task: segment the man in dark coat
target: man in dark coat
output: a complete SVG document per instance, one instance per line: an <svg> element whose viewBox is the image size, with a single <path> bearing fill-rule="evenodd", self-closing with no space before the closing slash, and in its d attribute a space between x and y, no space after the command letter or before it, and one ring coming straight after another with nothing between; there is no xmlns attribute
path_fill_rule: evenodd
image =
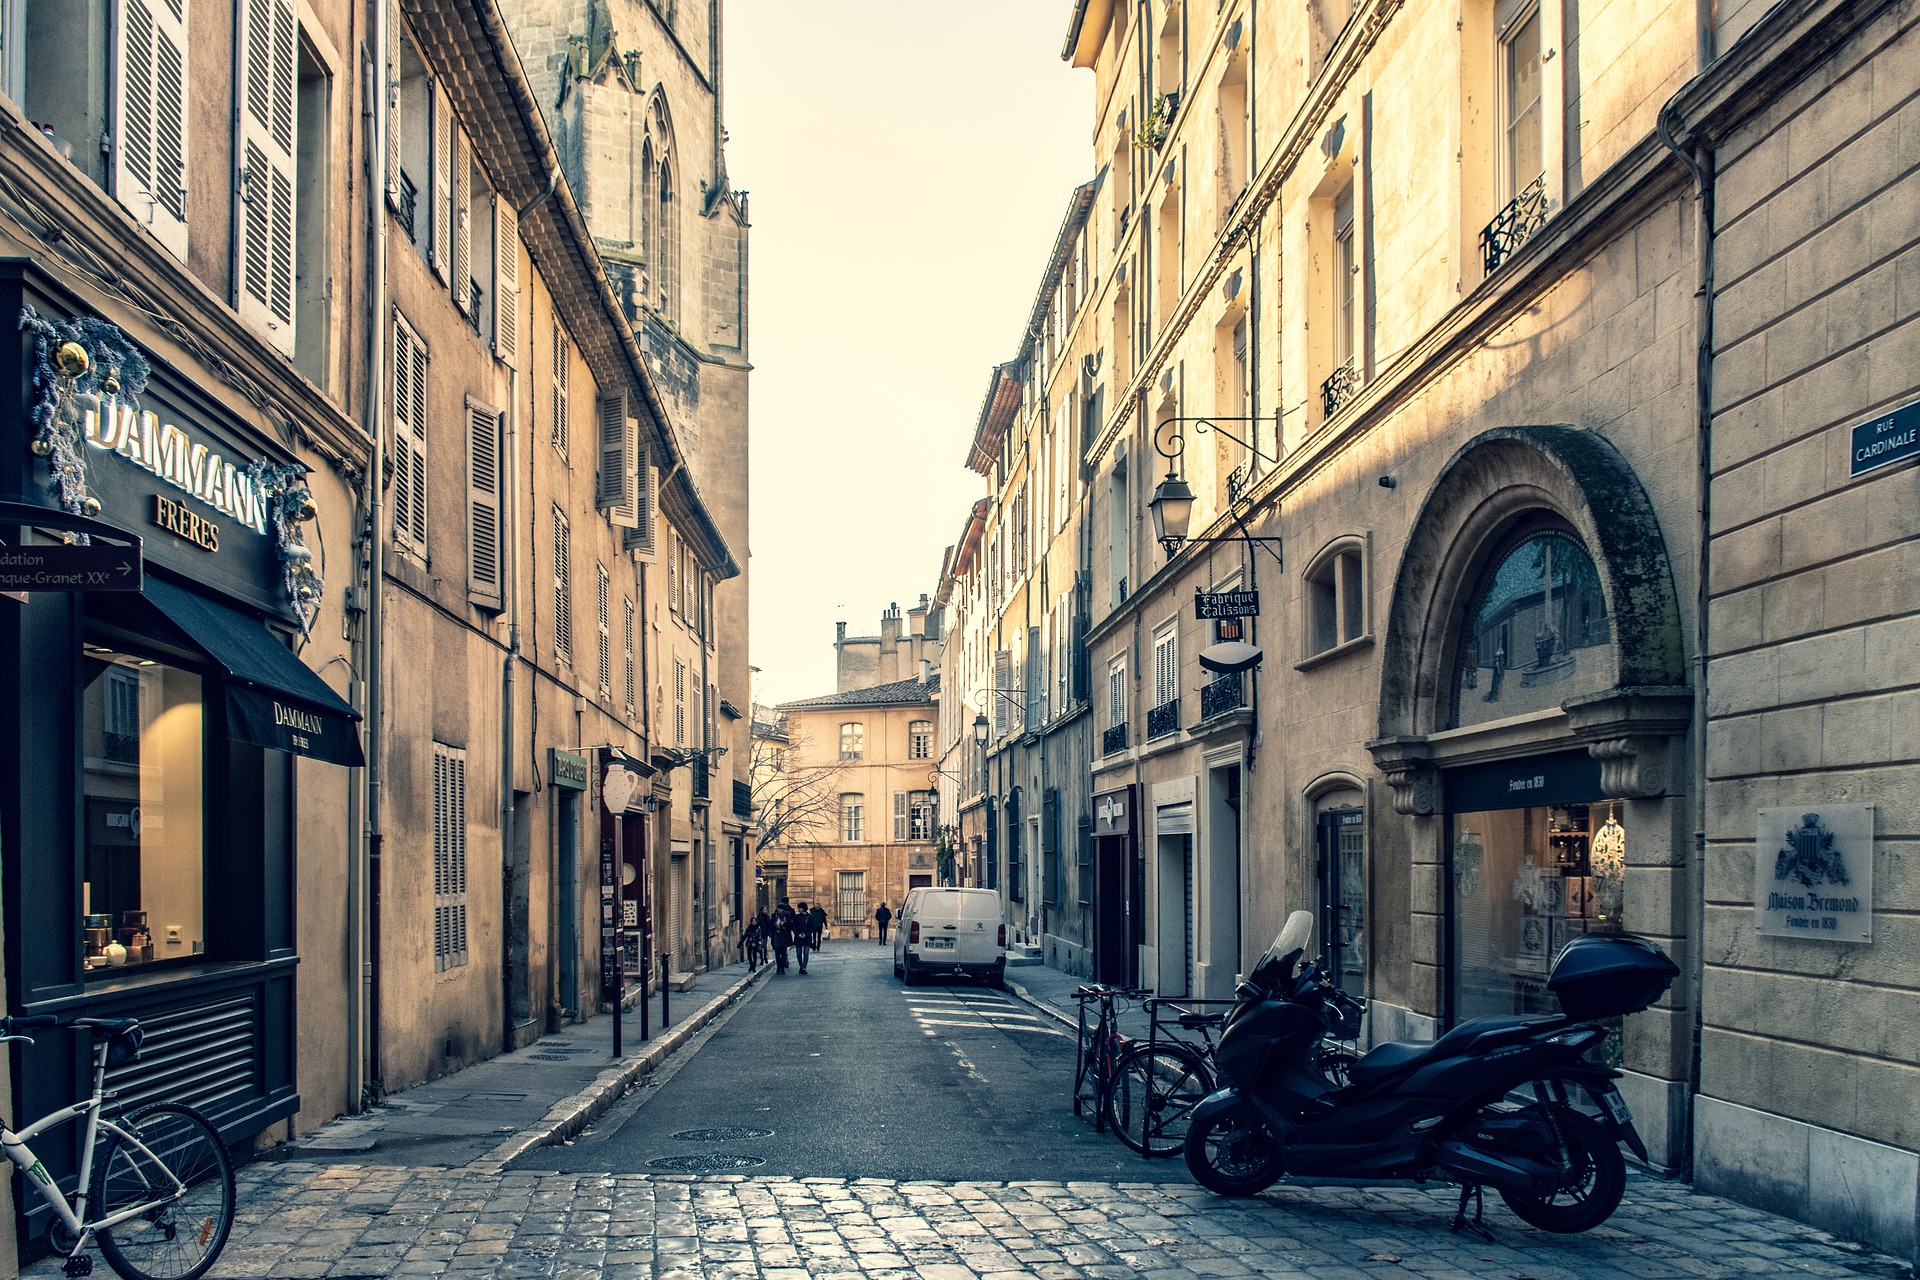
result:
<svg viewBox="0 0 1920 1280"><path fill-rule="evenodd" d="M784 901L776 910L771 919L771 931L770 938L776 962L776 975L787 974L789 961L789 949L794 945L793 916Z"/></svg>
<svg viewBox="0 0 1920 1280"><path fill-rule="evenodd" d="M812 926L811 914L807 904L803 901L795 906L791 926L799 974L805 975L808 971L807 964L810 950Z"/></svg>
<svg viewBox="0 0 1920 1280"><path fill-rule="evenodd" d="M817 951L821 946L824 939L824 931L826 926L827 914L822 906L816 902L812 908L810 914L812 930L812 947Z"/></svg>
<svg viewBox="0 0 1920 1280"><path fill-rule="evenodd" d="M878 933L878 940L881 945L886 945L888 928L893 913L884 901L877 908L874 915Z"/></svg>

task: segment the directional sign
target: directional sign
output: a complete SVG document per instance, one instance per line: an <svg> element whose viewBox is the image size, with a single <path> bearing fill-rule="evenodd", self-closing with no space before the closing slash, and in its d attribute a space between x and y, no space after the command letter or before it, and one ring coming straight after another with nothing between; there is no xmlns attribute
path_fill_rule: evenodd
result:
<svg viewBox="0 0 1920 1280"><path fill-rule="evenodd" d="M1197 616L1201 619L1228 619L1260 616L1259 595L1256 590L1237 590L1216 593L1196 592Z"/></svg>
<svg viewBox="0 0 1920 1280"><path fill-rule="evenodd" d="M55 544L18 547L0 546L0 591L25 592L142 591L143 571L140 546L78 545Z"/></svg>

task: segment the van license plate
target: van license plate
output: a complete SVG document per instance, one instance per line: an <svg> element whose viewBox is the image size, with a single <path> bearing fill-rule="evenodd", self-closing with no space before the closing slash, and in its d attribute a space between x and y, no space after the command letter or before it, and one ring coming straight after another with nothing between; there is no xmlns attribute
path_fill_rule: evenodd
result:
<svg viewBox="0 0 1920 1280"><path fill-rule="evenodd" d="M922 945L927 949L953 949L955 945L954 939L949 937L930 937Z"/></svg>

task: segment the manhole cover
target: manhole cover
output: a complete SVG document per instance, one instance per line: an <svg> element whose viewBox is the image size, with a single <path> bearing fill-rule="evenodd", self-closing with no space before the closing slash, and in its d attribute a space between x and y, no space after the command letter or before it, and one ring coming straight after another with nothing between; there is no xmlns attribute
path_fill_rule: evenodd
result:
<svg viewBox="0 0 1920 1280"><path fill-rule="evenodd" d="M771 1137L774 1133L770 1129L740 1126L695 1129L677 1132L670 1135L673 1140L696 1142L714 1142L735 1141Z"/></svg>
<svg viewBox="0 0 1920 1280"><path fill-rule="evenodd" d="M745 1169L760 1166L766 1162L761 1158L713 1153L694 1154L659 1157L646 1161L648 1167L693 1173L716 1172Z"/></svg>
<svg viewBox="0 0 1920 1280"><path fill-rule="evenodd" d="M566 1054L542 1053L529 1054L529 1060L550 1061L572 1061L571 1056Z"/></svg>

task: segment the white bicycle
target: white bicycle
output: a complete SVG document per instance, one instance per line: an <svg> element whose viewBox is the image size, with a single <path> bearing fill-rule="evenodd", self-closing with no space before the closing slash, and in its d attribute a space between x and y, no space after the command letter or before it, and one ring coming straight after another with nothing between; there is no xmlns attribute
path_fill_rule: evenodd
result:
<svg viewBox="0 0 1920 1280"><path fill-rule="evenodd" d="M111 1121L103 1113L106 1071L137 1061L142 1034L138 1021L130 1018L79 1018L63 1024L54 1016L0 1018L0 1043L34 1043L22 1032L62 1026L87 1029L93 1037L93 1087L90 1099L57 1111L16 1131L0 1122L0 1147L55 1216L49 1239L65 1259L65 1275L82 1278L92 1273L92 1257L83 1251L96 1240L109 1265L125 1280L196 1280L212 1266L226 1244L235 1215L235 1184L231 1155L210 1121L200 1111L181 1103L159 1102ZM74 1202L70 1202L28 1144L31 1138L81 1118L87 1126Z"/></svg>

